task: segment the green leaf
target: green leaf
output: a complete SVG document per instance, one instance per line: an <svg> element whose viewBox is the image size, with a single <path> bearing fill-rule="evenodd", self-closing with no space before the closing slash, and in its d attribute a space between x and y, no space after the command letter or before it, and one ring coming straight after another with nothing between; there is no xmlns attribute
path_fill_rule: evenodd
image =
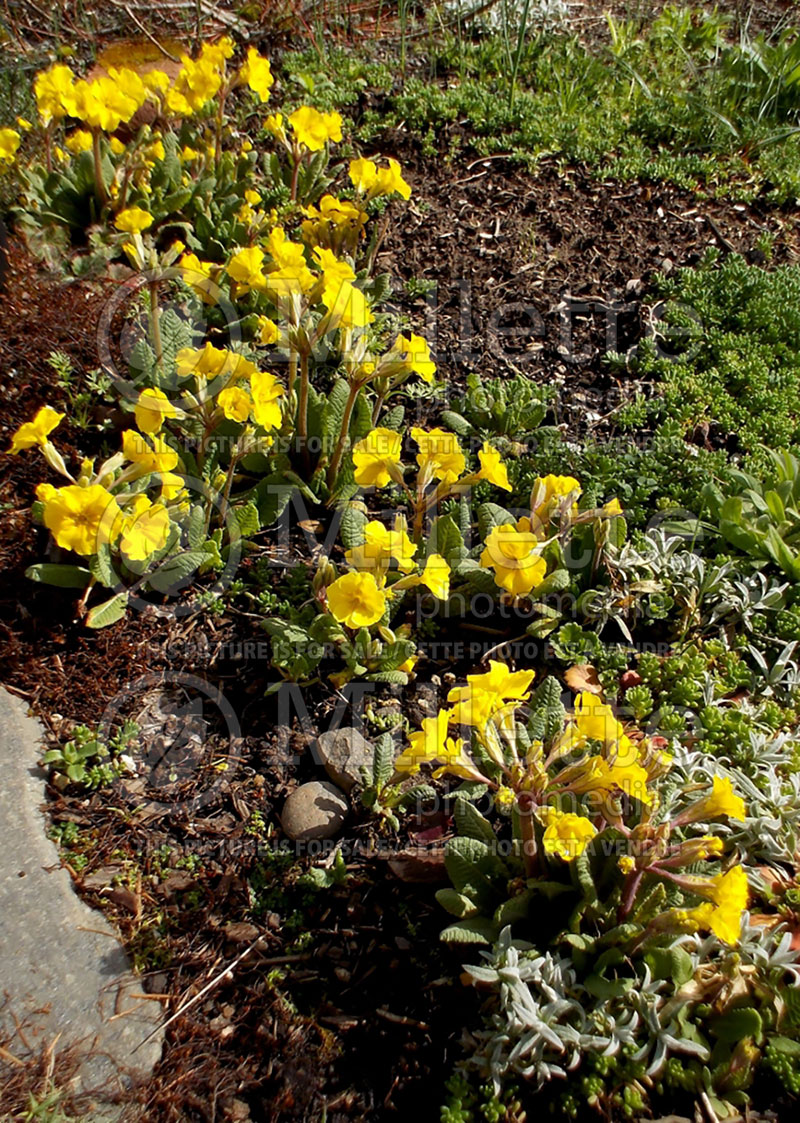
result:
<svg viewBox="0 0 800 1123"><path fill-rule="evenodd" d="M490 844L495 844L496 836L491 824L477 809L470 801L463 796L455 800L454 809L454 820L458 835L478 840Z"/></svg>
<svg viewBox="0 0 800 1123"><path fill-rule="evenodd" d="M439 889L435 894L437 902L450 914L460 918L468 918L476 915L478 911L477 907L471 899L450 888Z"/></svg>
<svg viewBox="0 0 800 1123"><path fill-rule="evenodd" d="M458 436L462 438L469 438L475 433L475 429L473 425L460 414L451 410L444 410L441 415L441 421L453 432Z"/></svg>
<svg viewBox="0 0 800 1123"><path fill-rule="evenodd" d="M373 764L373 781L377 787L379 792L388 784L394 773L394 763L395 759L394 742L390 733L384 733L375 741Z"/></svg>
<svg viewBox="0 0 800 1123"><path fill-rule="evenodd" d="M85 588L92 576L91 572L82 566L50 563L38 563L26 568L25 576L33 581L63 588Z"/></svg>
<svg viewBox="0 0 800 1123"><path fill-rule="evenodd" d="M91 557L89 564L92 575L100 584L107 588L114 588L119 582L119 578L114 569L110 549L108 543L101 543L96 554Z"/></svg>
<svg viewBox="0 0 800 1123"><path fill-rule="evenodd" d="M516 520L505 508L493 503L482 503L478 510L479 533L484 542L493 528L507 524L516 525Z"/></svg>
<svg viewBox="0 0 800 1123"><path fill-rule="evenodd" d="M731 1011L713 1020L710 1024L711 1032L721 1041L733 1044L750 1037L760 1042L763 1032L763 1023L760 1013L753 1007L742 1007Z"/></svg>
<svg viewBox="0 0 800 1123"><path fill-rule="evenodd" d="M448 943L475 944L485 945L493 942L499 933L498 926L492 921L483 917L474 917L450 926L443 930L440 935L441 940Z"/></svg>
<svg viewBox="0 0 800 1123"><path fill-rule="evenodd" d="M451 515L444 515L436 518L433 523L427 544L426 556L438 554L444 557L451 569L455 569L466 557L467 552L462 535Z"/></svg>
<svg viewBox="0 0 800 1123"><path fill-rule="evenodd" d="M295 483L288 482L284 473L276 472L266 477L259 482L254 490L254 497L262 527L271 527L282 514L289 502L296 487Z"/></svg>
<svg viewBox="0 0 800 1123"><path fill-rule="evenodd" d="M102 604L91 609L86 617L85 623L88 628L99 629L112 625L124 617L128 600L127 591L118 594Z"/></svg>
<svg viewBox="0 0 800 1123"><path fill-rule="evenodd" d="M405 409L404 405L397 405L383 415L380 419L380 426L396 432L402 432L404 427Z"/></svg>
<svg viewBox="0 0 800 1123"><path fill-rule="evenodd" d="M250 537L256 534L260 529L260 521L258 509L256 505L253 501L249 501L247 504L234 508L234 513L236 517L241 535L244 537Z"/></svg>
<svg viewBox="0 0 800 1123"><path fill-rule="evenodd" d="M345 549L350 550L364 543L364 528L369 520L361 504L348 503L343 509L339 532L340 537Z"/></svg>
<svg viewBox="0 0 800 1123"><path fill-rule="evenodd" d="M656 979L674 980L676 989L681 987L693 977L694 972L693 963L690 955L681 947L663 948L655 947L647 951L644 957Z"/></svg>
<svg viewBox="0 0 800 1123"><path fill-rule="evenodd" d="M349 386L345 379L339 378L334 384L328 396L323 409L322 422L322 435L327 444L334 445L338 439L341 432L347 402L349 395Z"/></svg>
<svg viewBox="0 0 800 1123"><path fill-rule="evenodd" d="M166 594L176 591L178 586L185 582L186 578L197 574L207 557L206 551L202 548L195 550L188 550L171 556L163 561L153 573L148 576L148 584L152 589Z"/></svg>
<svg viewBox="0 0 800 1123"><path fill-rule="evenodd" d="M196 549L201 547L205 539L206 534L205 527L205 510L201 503L192 507L188 518L184 524L188 543L191 549Z"/></svg>

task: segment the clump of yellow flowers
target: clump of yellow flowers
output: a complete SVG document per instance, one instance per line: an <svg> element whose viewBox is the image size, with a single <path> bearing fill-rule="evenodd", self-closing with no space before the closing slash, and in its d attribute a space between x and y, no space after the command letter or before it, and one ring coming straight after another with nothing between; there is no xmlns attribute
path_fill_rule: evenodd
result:
<svg viewBox="0 0 800 1123"><path fill-rule="evenodd" d="M425 720L395 762L396 773L413 777L424 765L432 765L434 777L448 775L486 786L501 814L512 815L514 836L528 879L549 879L592 852L618 871L618 917L620 924L633 914L639 898L659 883L679 889L690 904L661 911L649 920L646 933L710 931L727 944L737 943L748 896L745 869L729 862L724 872L710 876L684 872L698 863L723 860L726 846L715 834L693 834L695 824L708 825L719 819L744 821L746 805L728 777L714 777L711 790L685 802L683 809L670 817L662 814L660 788L671 769L671 758L661 748L618 720L611 706L593 693L580 692L558 731L543 740L532 737L518 715L523 708L530 715L549 686L552 701L554 679L533 693L533 670L513 670L501 662L490 660L488 671L467 675L466 685L453 687L447 696L450 707ZM601 839L615 840L605 851L599 844Z"/></svg>

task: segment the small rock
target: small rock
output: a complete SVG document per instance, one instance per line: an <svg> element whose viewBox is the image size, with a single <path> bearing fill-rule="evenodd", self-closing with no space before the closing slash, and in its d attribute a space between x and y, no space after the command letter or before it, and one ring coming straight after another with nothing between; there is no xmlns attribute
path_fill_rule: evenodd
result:
<svg viewBox="0 0 800 1123"><path fill-rule="evenodd" d="M362 768L371 773L373 763L374 747L354 727L345 727L323 733L318 738L314 747L316 760L322 764L332 781L348 794L356 784L362 782Z"/></svg>
<svg viewBox="0 0 800 1123"><path fill-rule="evenodd" d="M329 782L314 781L302 785L289 796L284 805L281 820L284 832L290 839L303 841L332 838L337 834L344 822L348 812L348 805L341 791Z"/></svg>

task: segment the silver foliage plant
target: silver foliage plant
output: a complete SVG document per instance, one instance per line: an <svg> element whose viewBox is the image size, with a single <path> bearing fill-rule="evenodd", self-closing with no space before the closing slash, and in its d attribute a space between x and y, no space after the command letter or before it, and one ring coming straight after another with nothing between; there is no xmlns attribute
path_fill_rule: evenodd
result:
<svg viewBox="0 0 800 1123"><path fill-rule="evenodd" d="M522 1077L540 1087L577 1069L586 1055L616 1056L622 1048L634 1048L633 1060L647 1064L647 1077L658 1077L670 1056L678 1054L707 1061L710 1053L702 1043L685 1037L675 1017L686 1001L670 980L654 978L643 959L629 961L639 974L624 993L598 999L582 984L570 959L555 952L538 953L531 945L513 939L507 926L491 949L481 952L484 965L465 965L465 971L477 982L494 988L495 1006L487 1021L487 1028L475 1034L477 1047L467 1063L492 1079L497 1095L510 1075ZM775 933L750 923L748 918L743 919L741 941L737 948L728 948L713 936L683 935L670 946L682 948L691 958L693 973L713 965L723 973L738 965L757 967L761 978L775 985L789 973L795 982L800 981L799 954L791 949L790 933Z"/></svg>

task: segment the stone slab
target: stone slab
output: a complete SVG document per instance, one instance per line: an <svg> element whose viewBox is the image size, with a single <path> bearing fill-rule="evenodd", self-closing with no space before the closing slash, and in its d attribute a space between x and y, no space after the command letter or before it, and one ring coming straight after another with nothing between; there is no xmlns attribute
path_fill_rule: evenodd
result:
<svg viewBox="0 0 800 1123"><path fill-rule="evenodd" d="M60 1034L57 1049L77 1044L85 1057L80 1066L80 1090L115 1094L126 1089L132 1081L148 1077L161 1055L162 1042L160 1033L142 1046L144 1039L164 1021L160 1003L138 997L143 993L115 932L102 914L86 905L75 892L68 871L61 868L57 848L47 837L42 807L46 799L43 773L37 763L42 754L43 730L22 701L0 687L0 995L9 999L0 1013L0 1028L11 1033L15 1022L24 1024L25 1039L34 1052ZM19 1058L25 1055L24 1042L16 1035L12 1050ZM96 1119L112 1118L101 1110Z"/></svg>

